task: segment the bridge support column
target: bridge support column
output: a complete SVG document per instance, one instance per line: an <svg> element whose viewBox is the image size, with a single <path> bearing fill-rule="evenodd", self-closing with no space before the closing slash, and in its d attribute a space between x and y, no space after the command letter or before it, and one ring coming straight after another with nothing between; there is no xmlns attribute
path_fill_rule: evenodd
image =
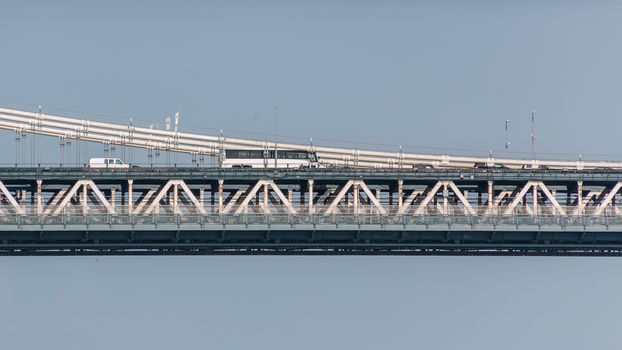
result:
<svg viewBox="0 0 622 350"><path fill-rule="evenodd" d="M584 214L583 213L583 181L577 181L577 206L578 210L577 214L580 215Z"/></svg>
<svg viewBox="0 0 622 350"><path fill-rule="evenodd" d="M494 204L494 192L493 188L494 184L493 181L488 181L488 212L491 213L492 213L493 208Z"/></svg>
<svg viewBox="0 0 622 350"><path fill-rule="evenodd" d="M268 198L269 194L268 189L268 185L269 184L265 183L263 185L263 209L264 213L269 213L268 206Z"/></svg>
<svg viewBox="0 0 622 350"><path fill-rule="evenodd" d="M353 211L356 216L358 214L359 198L359 186L358 182L354 182L353 187Z"/></svg>
<svg viewBox="0 0 622 350"><path fill-rule="evenodd" d="M533 215L536 216L537 216L538 206L538 188L535 184L532 188L533 206Z"/></svg>
<svg viewBox="0 0 622 350"><path fill-rule="evenodd" d="M402 212L403 200L403 180L398 180L397 197L398 195L398 211L401 212Z"/></svg>
<svg viewBox="0 0 622 350"><path fill-rule="evenodd" d="M86 182L85 182L82 187L82 202L83 214L86 214L88 211L88 202L87 204L88 196L88 186Z"/></svg>
<svg viewBox="0 0 622 350"><path fill-rule="evenodd" d="M111 199L110 199L113 210L116 208L116 188L112 187L111 190Z"/></svg>
<svg viewBox="0 0 622 350"><path fill-rule="evenodd" d="M444 215L448 215L448 195L449 197L448 188L448 184L445 180L445 182L443 182L443 213Z"/></svg>
<svg viewBox="0 0 622 350"><path fill-rule="evenodd" d="M310 179L308 181L308 210L310 214L313 214L314 212L313 202L314 192L313 188L314 182L314 180Z"/></svg>
<svg viewBox="0 0 622 350"><path fill-rule="evenodd" d="M133 213L133 181L132 179L128 179L128 214L132 215Z"/></svg>
<svg viewBox="0 0 622 350"><path fill-rule="evenodd" d="M222 214L223 210L223 181L222 179L218 179L218 210L219 214Z"/></svg>
<svg viewBox="0 0 622 350"><path fill-rule="evenodd" d="M38 179L40 180L36 180L37 187L36 192L37 190L37 214L40 215L43 213L43 208L42 189L42 180Z"/></svg>
<svg viewBox="0 0 622 350"><path fill-rule="evenodd" d="M199 190L199 202L201 207L204 208L205 208L205 189L202 187L200 187Z"/></svg>
<svg viewBox="0 0 622 350"><path fill-rule="evenodd" d="M178 188L178 184L176 183L174 184L173 185L173 210L175 214L179 213L178 200L178 193L179 195Z"/></svg>

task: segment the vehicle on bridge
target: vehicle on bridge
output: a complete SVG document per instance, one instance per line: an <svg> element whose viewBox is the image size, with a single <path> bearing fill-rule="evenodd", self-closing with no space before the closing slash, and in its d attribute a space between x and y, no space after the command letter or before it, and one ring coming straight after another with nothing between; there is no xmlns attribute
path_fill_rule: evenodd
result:
<svg viewBox="0 0 622 350"><path fill-rule="evenodd" d="M525 164L521 166L522 171L523 170L551 170L549 166L536 164ZM565 170L567 170L566 168Z"/></svg>
<svg viewBox="0 0 622 350"><path fill-rule="evenodd" d="M130 168L130 164L126 164L118 158L90 158L88 166L90 168L105 168L122 169L126 169Z"/></svg>
<svg viewBox="0 0 622 350"><path fill-rule="evenodd" d="M318 167L318 161L316 153L311 151L287 150L263 150L241 149L229 149L224 151L224 157L222 164L222 168L305 168Z"/></svg>
<svg viewBox="0 0 622 350"><path fill-rule="evenodd" d="M474 168L477 169L483 169L500 170L504 170L509 168L506 165L498 163L496 163L478 162L474 164Z"/></svg>

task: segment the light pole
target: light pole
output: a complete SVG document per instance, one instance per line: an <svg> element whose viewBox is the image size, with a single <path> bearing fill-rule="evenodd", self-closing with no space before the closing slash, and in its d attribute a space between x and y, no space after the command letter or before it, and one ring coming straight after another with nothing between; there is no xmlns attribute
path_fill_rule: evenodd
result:
<svg viewBox="0 0 622 350"><path fill-rule="evenodd" d="M506 159L509 159L509 148L510 144L509 137L509 120L506 120L505 123L505 153Z"/></svg>
<svg viewBox="0 0 622 350"><path fill-rule="evenodd" d="M274 153L275 151L274 158L274 165L276 169L278 166L278 156L277 152L278 146L278 105L273 106L275 116L274 135L274 139L275 137L274 144Z"/></svg>
<svg viewBox="0 0 622 350"><path fill-rule="evenodd" d="M536 112L534 111L532 111L531 118L531 133L530 137L531 141L531 154L532 160L535 160L535 141L536 137L535 132L535 116Z"/></svg>

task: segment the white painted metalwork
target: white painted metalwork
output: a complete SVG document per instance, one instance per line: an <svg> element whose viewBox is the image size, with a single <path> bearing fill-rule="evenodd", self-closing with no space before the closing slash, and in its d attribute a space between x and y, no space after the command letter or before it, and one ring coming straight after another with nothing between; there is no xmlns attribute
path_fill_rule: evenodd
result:
<svg viewBox="0 0 622 350"><path fill-rule="evenodd" d="M25 212L24 208L19 205L12 194L11 194L2 182L1 180L0 182L0 190L5 197L9 202L15 211L20 214L24 214Z"/></svg>
<svg viewBox="0 0 622 350"><path fill-rule="evenodd" d="M0 108L0 129L57 137L64 140L73 139L113 145L124 145L152 150L161 150L217 157L222 160L223 151L229 149L253 149L258 150L275 149L277 145L272 142L196 134L177 131L155 129L86 120L6 108ZM517 169L523 168L544 167L559 169L592 169L597 168L622 169L622 162L594 161L590 162L576 161L508 159L497 159L490 157L473 157L442 155L433 155L338 148L313 145L312 149L318 157L318 164L357 167L397 167L405 169L419 165L430 165L436 167L472 167L478 164L497 165ZM279 141L278 148L286 150L309 151L309 145L283 143Z"/></svg>
<svg viewBox="0 0 622 350"><path fill-rule="evenodd" d="M59 204L53 208L53 214L56 215L62 213L69 203L71 199L78 191L81 187L83 190L83 195L82 204L83 208L88 208L87 200L86 199L88 196L88 188L90 188L92 192L99 200L104 206L109 213L115 213L115 210L92 180L79 180L72 186L70 190L65 193L63 198Z"/></svg>
<svg viewBox="0 0 622 350"><path fill-rule="evenodd" d="M158 182L129 180L126 186L113 176L108 180L78 179L68 185L66 180L42 179L21 182L0 180L0 217L15 215L36 215L49 216L72 215L130 215L142 217L164 215L244 215L248 214L279 215L302 215L327 216L340 215L418 216L433 215L486 217L519 215L599 218L605 216L622 216L621 201L622 181L582 183L578 186L568 183L533 181L495 184L492 180L487 191L486 180L476 183L442 180L434 182L411 180L407 181L369 182L363 179L336 180L329 183L303 179L282 184L273 179L261 179L244 183L214 179L204 183L196 179L189 181L179 178Z"/></svg>

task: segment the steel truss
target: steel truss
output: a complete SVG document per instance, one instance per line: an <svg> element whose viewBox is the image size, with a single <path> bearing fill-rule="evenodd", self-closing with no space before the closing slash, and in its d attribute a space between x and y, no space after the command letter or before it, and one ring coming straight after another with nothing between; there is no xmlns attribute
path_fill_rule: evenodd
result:
<svg viewBox="0 0 622 350"><path fill-rule="evenodd" d="M181 168L133 169L125 171L104 171L57 168L0 168L0 254L240 254L513 254L618 255L622 250L622 211L619 204L622 199L622 174L606 172L539 172L517 171L491 172L474 170L464 171L395 172L391 170L355 171L350 169L318 170L253 170Z"/></svg>
<svg viewBox="0 0 622 350"><path fill-rule="evenodd" d="M247 214L330 215L378 215L383 216L462 215L481 217L496 215L518 215L567 217L572 216L622 216L621 200L622 180L612 176L609 181L539 180L536 173L529 178L507 181L500 172L500 180L465 179L463 174L456 178L435 179L431 176L411 179L399 179L392 173L386 176L367 180L353 173L333 179L327 177L316 179L311 170L304 179L304 170L290 177L268 172L239 178L226 178L219 174L185 177L172 171L170 175L164 174L156 180L138 177L119 179L119 173L110 172L109 176L86 172L78 178L47 178L40 174L28 179L0 179L0 216L15 215L39 215L43 216L100 214L145 216L170 214L235 215Z"/></svg>

